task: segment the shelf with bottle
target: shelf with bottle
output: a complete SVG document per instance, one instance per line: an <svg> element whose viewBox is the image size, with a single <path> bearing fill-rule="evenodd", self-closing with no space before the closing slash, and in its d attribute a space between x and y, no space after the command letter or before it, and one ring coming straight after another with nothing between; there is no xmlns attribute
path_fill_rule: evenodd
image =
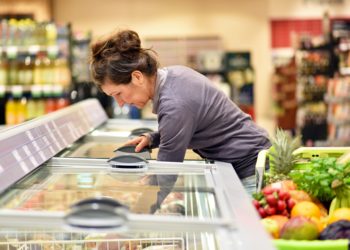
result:
<svg viewBox="0 0 350 250"><path fill-rule="evenodd" d="M298 70L298 74L301 75L313 76L322 75L330 75L330 65L331 59L330 61L331 56L329 51L300 51L300 50L296 52L296 62Z"/></svg>
<svg viewBox="0 0 350 250"><path fill-rule="evenodd" d="M72 61L71 42L71 26L68 24L61 25L53 22L37 22L29 19L21 20L10 19L10 20L3 19L0 24L0 110L2 115L0 120L0 124L16 124L36 117L68 105L70 102L70 92L72 85L71 65ZM21 109L20 104L24 104L27 108Z"/></svg>
<svg viewBox="0 0 350 250"><path fill-rule="evenodd" d="M343 144L341 145L350 145L350 77L348 76L336 75L328 81L327 95L326 95L325 99L328 104L328 113L327 120L329 125L328 128L328 140L331 142L336 142L337 140Z"/></svg>
<svg viewBox="0 0 350 250"><path fill-rule="evenodd" d="M32 85L29 92L24 92L23 86L17 85L15 86L11 86L10 91L5 94L4 85L0 89L0 98L3 102L4 106L1 107L5 115L3 123L7 125L13 125L18 124L23 122L43 115L68 106L70 102L68 97L68 93L59 85L53 85L55 86L48 85L42 86L36 85Z"/></svg>
<svg viewBox="0 0 350 250"><path fill-rule="evenodd" d="M90 74L89 64L88 64L90 53L90 45L92 38L91 32L80 32L76 31L73 35L72 44L72 78L75 83L90 82L92 81Z"/></svg>
<svg viewBox="0 0 350 250"><path fill-rule="evenodd" d="M333 42L326 31L325 34L321 36L305 36L300 39L298 48L295 55L297 70L297 100L298 104L297 113L297 131L302 135L303 143L309 146L313 146L322 141L326 141L328 133L327 108L327 104L323 101L327 92L327 86L328 80L334 75L334 63L335 57L333 49Z"/></svg>
<svg viewBox="0 0 350 250"><path fill-rule="evenodd" d="M59 25L52 22L38 22L28 19L19 20L11 19L9 20L3 19L0 24L0 85L5 85L9 86L16 85L30 86L34 84L42 85L47 84L60 84L64 86L69 85L71 81L69 62L70 58L69 49L70 45L70 25Z"/></svg>
<svg viewBox="0 0 350 250"><path fill-rule="evenodd" d="M6 86L7 91L9 86L20 85L25 86L25 90L33 85L60 85L67 88L71 82L71 76L69 66L66 58L62 57L53 57L44 52L40 52L34 56L30 55L23 55L10 59L3 57L0 58L0 85Z"/></svg>
<svg viewBox="0 0 350 250"><path fill-rule="evenodd" d="M339 43L335 50L336 53L339 59L339 73L342 75L350 75L350 38L340 38L339 41Z"/></svg>

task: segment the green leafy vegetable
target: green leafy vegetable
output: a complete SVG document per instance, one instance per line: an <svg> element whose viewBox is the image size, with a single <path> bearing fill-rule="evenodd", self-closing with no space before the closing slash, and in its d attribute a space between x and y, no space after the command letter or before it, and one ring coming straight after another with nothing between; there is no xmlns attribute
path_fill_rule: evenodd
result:
<svg viewBox="0 0 350 250"><path fill-rule="evenodd" d="M345 164L341 164L337 163L337 159L332 157L328 158L324 158L312 159L310 168L305 170L296 170L292 171L289 175L299 188L305 191L311 195L317 198L321 201L326 202L330 202L340 191L341 193L345 186L346 190L350 184L350 163Z"/></svg>

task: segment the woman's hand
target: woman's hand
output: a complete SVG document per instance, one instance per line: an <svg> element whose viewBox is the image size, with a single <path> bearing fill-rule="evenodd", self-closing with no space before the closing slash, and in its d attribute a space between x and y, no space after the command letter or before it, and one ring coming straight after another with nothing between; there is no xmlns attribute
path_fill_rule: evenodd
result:
<svg viewBox="0 0 350 250"><path fill-rule="evenodd" d="M135 152L139 152L145 147L149 146L150 140L149 136L145 134L130 140L125 143L124 146L132 145L136 145L135 150Z"/></svg>

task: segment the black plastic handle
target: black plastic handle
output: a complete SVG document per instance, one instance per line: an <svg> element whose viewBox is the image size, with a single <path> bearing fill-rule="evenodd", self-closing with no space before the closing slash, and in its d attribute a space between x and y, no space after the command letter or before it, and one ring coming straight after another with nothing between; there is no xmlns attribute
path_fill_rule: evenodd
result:
<svg viewBox="0 0 350 250"><path fill-rule="evenodd" d="M87 229L101 229L120 228L126 225L128 211L127 207L119 202L108 197L97 197L95 198L90 198L80 201L72 206L70 211L67 214L64 219L67 225L71 227Z"/></svg>
<svg viewBox="0 0 350 250"><path fill-rule="evenodd" d="M134 145L126 145L128 146L123 146L118 148L114 150L114 152L121 151L119 152L130 153L136 153L135 150L136 146ZM150 148L146 147L145 147L138 152L139 153L146 152L150 152Z"/></svg>
<svg viewBox="0 0 350 250"><path fill-rule="evenodd" d="M119 155L112 158L107 161L112 168L119 169L131 169L129 170L136 169L145 169L147 166L148 161L142 157L132 154L129 155L127 154L123 155Z"/></svg>
<svg viewBox="0 0 350 250"><path fill-rule="evenodd" d="M132 136L139 136L145 133L149 133L154 132L152 129L143 127L144 128L137 128L132 130L130 134Z"/></svg>
<svg viewBox="0 0 350 250"><path fill-rule="evenodd" d="M116 153L116 156L127 155L133 155L141 157L144 159L151 159L151 152L150 148L146 147L141 150L142 151L136 152L135 151L136 146L134 145L127 145L129 146L124 146L120 147L113 151Z"/></svg>

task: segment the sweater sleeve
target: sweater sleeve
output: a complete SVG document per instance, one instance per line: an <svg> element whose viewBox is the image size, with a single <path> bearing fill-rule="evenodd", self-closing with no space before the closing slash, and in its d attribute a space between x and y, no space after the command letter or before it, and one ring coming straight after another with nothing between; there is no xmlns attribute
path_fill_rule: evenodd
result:
<svg viewBox="0 0 350 250"><path fill-rule="evenodd" d="M160 135L158 131L150 133L149 132L150 142L150 148L155 148L159 147L160 139Z"/></svg>
<svg viewBox="0 0 350 250"><path fill-rule="evenodd" d="M196 125L195 121L195 117L190 108L186 107L184 104L178 103L173 103L173 105L166 105L166 110L162 110L158 115L160 138L159 150L157 160L162 161L167 161L180 162L184 160L185 153L188 147L194 133Z"/></svg>

